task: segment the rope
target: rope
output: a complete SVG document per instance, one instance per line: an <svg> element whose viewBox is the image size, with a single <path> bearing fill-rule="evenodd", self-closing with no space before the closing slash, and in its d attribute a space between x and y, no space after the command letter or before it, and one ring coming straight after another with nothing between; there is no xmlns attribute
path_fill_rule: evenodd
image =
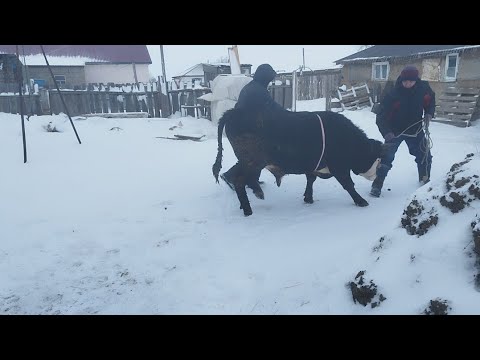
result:
<svg viewBox="0 0 480 360"><path fill-rule="evenodd" d="M420 149L423 154L423 156L421 164L425 164L425 174L430 177L428 170L429 166L429 159L428 155L433 147L433 141L431 138L429 130L429 125L422 119L412 124L408 127L401 133L395 137L397 138L401 136L411 137L415 137L423 130L425 135L420 144ZM405 133L408 129L417 124L423 122L423 126L419 128L415 134L407 134Z"/></svg>
<svg viewBox="0 0 480 360"><path fill-rule="evenodd" d="M433 149L433 141L431 138L429 130L429 125L424 122L423 127L425 135L420 144L420 150L423 152L424 156L423 154L422 164L425 163L426 169L425 173L426 173L429 178L430 176L429 172L428 174L429 162L429 158L428 156L431 152L432 147Z"/></svg>

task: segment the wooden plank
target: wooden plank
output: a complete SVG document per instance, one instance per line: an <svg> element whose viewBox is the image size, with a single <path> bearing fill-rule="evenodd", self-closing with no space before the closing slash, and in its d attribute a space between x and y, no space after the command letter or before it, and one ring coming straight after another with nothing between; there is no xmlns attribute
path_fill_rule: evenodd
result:
<svg viewBox="0 0 480 360"><path fill-rule="evenodd" d="M445 94L449 93L456 94L465 94L478 95L480 92L480 88L446 88L444 91Z"/></svg>
<svg viewBox="0 0 480 360"><path fill-rule="evenodd" d="M81 94L79 94L77 95L79 100L81 103L80 107L82 112L80 113L82 114L86 114L88 111L88 109L87 94L85 93Z"/></svg>
<svg viewBox="0 0 480 360"><path fill-rule="evenodd" d="M139 102L138 97L135 93L132 93L132 97L134 106L134 111L136 112L140 112L141 110Z"/></svg>
<svg viewBox="0 0 480 360"><path fill-rule="evenodd" d="M354 94L350 92L351 93L340 93L341 97L341 101L342 100L346 98L350 98L350 97L354 98L355 96Z"/></svg>
<svg viewBox="0 0 480 360"><path fill-rule="evenodd" d="M476 105L475 103L467 102L469 103L455 102L440 102L436 104L436 107L442 107L447 108L451 107L454 108L458 108L469 109L469 108L473 109L477 106Z"/></svg>
<svg viewBox="0 0 480 360"><path fill-rule="evenodd" d="M468 102L466 101L472 102L476 102L479 98L479 96L451 96L443 95L439 97L440 102L441 101L459 101Z"/></svg>
<svg viewBox="0 0 480 360"><path fill-rule="evenodd" d="M125 93L124 97L125 107L125 112L135 112L135 106L133 102L133 97L134 97L133 93Z"/></svg>
<svg viewBox="0 0 480 360"><path fill-rule="evenodd" d="M109 96L109 100L111 113L118 113L119 111L118 102L116 98L117 98L117 95L110 93L107 95Z"/></svg>
<svg viewBox="0 0 480 360"><path fill-rule="evenodd" d="M474 109L462 108L443 107L438 107L440 108L436 108L436 112L450 113L459 114L463 114L470 115L473 113Z"/></svg>
<svg viewBox="0 0 480 360"><path fill-rule="evenodd" d="M116 96L118 107L118 112L122 113L125 112L125 96L123 95L118 95Z"/></svg>
<svg viewBox="0 0 480 360"><path fill-rule="evenodd" d="M438 104L434 107L441 108L439 107L447 109L449 108L460 109L475 109L476 105L471 103L443 103L443 102Z"/></svg>
<svg viewBox="0 0 480 360"><path fill-rule="evenodd" d="M468 123L468 121L464 120L457 120L451 119L453 120L445 119L432 119L433 123L434 122L442 123L452 125L459 127L467 127Z"/></svg>
<svg viewBox="0 0 480 360"><path fill-rule="evenodd" d="M156 117L153 105L153 101L152 92L149 92L147 96L147 102L148 112L152 118ZM153 86L152 87L153 89Z"/></svg>
<svg viewBox="0 0 480 360"><path fill-rule="evenodd" d="M94 99L95 113L103 113L101 97L101 95L99 92L95 92L97 93L94 93Z"/></svg>
<svg viewBox="0 0 480 360"><path fill-rule="evenodd" d="M350 104L354 102L370 102L370 98L368 97L359 97L361 98L356 98L350 99L344 100L346 99L341 100L345 105Z"/></svg>
<svg viewBox="0 0 480 360"><path fill-rule="evenodd" d="M437 115L436 113L436 120L437 118L439 119L443 118L445 119L464 120L470 120L471 116L471 115L453 114L442 113L438 113Z"/></svg>
<svg viewBox="0 0 480 360"><path fill-rule="evenodd" d="M157 92L152 92L152 100L155 116L153 117L160 118L162 117L160 99L158 90Z"/></svg>

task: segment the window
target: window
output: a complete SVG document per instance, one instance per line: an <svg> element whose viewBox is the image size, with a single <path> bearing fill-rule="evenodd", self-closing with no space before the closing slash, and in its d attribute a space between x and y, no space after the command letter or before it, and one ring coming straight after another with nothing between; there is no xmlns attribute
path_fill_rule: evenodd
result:
<svg viewBox="0 0 480 360"><path fill-rule="evenodd" d="M195 83L200 83L198 84L202 83L202 80L204 79L200 78L192 78L192 86L195 86Z"/></svg>
<svg viewBox="0 0 480 360"><path fill-rule="evenodd" d="M386 81L388 79L389 71L389 63L387 62L378 62L372 64L372 79L374 80L378 80L382 81L382 80Z"/></svg>
<svg viewBox="0 0 480 360"><path fill-rule="evenodd" d="M59 85L65 85L66 83L66 77L63 75L54 75L54 77L56 81L58 84Z"/></svg>
<svg viewBox="0 0 480 360"><path fill-rule="evenodd" d="M445 73L445 80L448 81L455 81L457 76L458 66L458 54L449 54L446 56Z"/></svg>
<svg viewBox="0 0 480 360"><path fill-rule="evenodd" d="M46 81L43 79L33 79L33 83L38 85L39 88L45 88L46 84Z"/></svg>

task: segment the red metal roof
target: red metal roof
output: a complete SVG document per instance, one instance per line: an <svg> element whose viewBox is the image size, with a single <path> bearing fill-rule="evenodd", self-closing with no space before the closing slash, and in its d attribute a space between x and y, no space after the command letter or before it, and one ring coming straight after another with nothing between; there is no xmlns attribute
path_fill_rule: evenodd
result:
<svg viewBox="0 0 480 360"><path fill-rule="evenodd" d="M113 63L138 63L151 64L152 62L146 45L43 45L47 56L67 56L69 57L80 56ZM22 55L24 50L26 56L42 54L40 45L19 45L19 54ZM0 53L16 54L16 45L0 45Z"/></svg>

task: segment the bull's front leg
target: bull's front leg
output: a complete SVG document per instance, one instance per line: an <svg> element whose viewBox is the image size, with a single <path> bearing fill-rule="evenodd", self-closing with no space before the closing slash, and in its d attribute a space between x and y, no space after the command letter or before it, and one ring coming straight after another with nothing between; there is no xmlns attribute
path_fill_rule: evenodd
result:
<svg viewBox="0 0 480 360"><path fill-rule="evenodd" d="M249 173L247 167L243 164L239 164L238 170L235 175L234 184L235 191L240 203L240 208L243 210L245 217L253 214L246 190L247 181L249 180Z"/></svg>
<svg viewBox="0 0 480 360"><path fill-rule="evenodd" d="M369 203L357 193L354 187L354 183L351 178L349 169L335 169L330 168L330 170L333 175L342 186L350 195L357 206L364 207L369 205Z"/></svg>
<svg viewBox="0 0 480 360"><path fill-rule="evenodd" d="M304 202L307 203L312 204L313 202L313 184L316 179L316 175L309 173L311 174L306 174L307 181L306 188L304 194Z"/></svg>

